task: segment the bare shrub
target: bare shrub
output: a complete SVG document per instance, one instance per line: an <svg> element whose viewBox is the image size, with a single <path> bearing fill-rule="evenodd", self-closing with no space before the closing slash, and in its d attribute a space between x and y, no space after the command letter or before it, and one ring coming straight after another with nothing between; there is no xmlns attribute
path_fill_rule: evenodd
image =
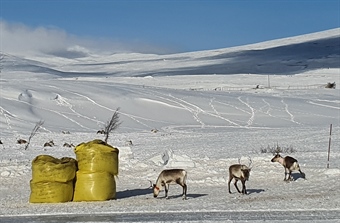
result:
<svg viewBox="0 0 340 223"><path fill-rule="evenodd" d="M25 149L26 151L28 147L32 138L36 133L41 126L43 125L44 121L42 121L42 120L38 122L33 129L31 133L27 143L25 147Z"/></svg>
<svg viewBox="0 0 340 223"><path fill-rule="evenodd" d="M111 132L119 127L121 123L119 120L119 112L118 114L119 109L118 107L109 121L108 121L104 129L105 138L105 142L106 144L109 136L109 135Z"/></svg>
<svg viewBox="0 0 340 223"><path fill-rule="evenodd" d="M277 144L273 146L267 145L269 146L260 149L260 152L263 153L269 153L273 154L282 153L292 153L296 152L296 148L295 150L292 145L288 146L281 146L278 144Z"/></svg>

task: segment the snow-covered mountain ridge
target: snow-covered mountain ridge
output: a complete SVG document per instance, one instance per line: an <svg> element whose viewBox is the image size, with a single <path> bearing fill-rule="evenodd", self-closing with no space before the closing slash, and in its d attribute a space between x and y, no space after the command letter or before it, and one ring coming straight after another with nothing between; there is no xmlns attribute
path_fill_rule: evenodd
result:
<svg viewBox="0 0 340 223"><path fill-rule="evenodd" d="M21 71L42 72L56 75L61 77L97 75L126 76L150 76L206 74L292 74L311 70L327 68L340 68L340 28L294 37L275 40L243 46L221 49L193 52L165 55L130 53L104 54L100 55L91 53L84 56L72 58L49 55L36 56L14 57L3 53L2 67L3 71L9 71L14 70Z"/></svg>

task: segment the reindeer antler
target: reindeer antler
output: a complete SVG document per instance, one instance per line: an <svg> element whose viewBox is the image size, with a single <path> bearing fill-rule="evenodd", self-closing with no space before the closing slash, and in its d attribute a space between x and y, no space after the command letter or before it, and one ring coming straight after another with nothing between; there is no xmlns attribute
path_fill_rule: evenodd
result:
<svg viewBox="0 0 340 223"><path fill-rule="evenodd" d="M249 161L248 167L251 169L253 167L251 166L253 162L250 156L248 157Z"/></svg>

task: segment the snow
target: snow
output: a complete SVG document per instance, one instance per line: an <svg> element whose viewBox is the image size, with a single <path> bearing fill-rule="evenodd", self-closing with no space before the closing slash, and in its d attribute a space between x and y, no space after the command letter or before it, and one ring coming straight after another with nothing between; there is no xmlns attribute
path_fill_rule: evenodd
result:
<svg viewBox="0 0 340 223"><path fill-rule="evenodd" d="M119 54L109 55L92 55L82 58L69 59L28 54L26 58L9 55L3 51L0 99L0 152L0 218L18 216L135 214L165 214L169 216L181 213L189 217L193 213L218 213L224 216L232 212L242 221L258 221L286 219L300 221L323 220L328 223L340 220L340 132L340 90L324 88L327 83L340 82L339 28L330 31L235 48L167 55ZM102 129L118 107L122 125L110 135L108 143L120 149L119 166L119 175L117 179L117 200L98 202L74 202L51 204L29 204L31 170L31 162L37 155L46 154L60 158L66 156L75 158L74 148L63 147L64 143L75 144L105 137L96 132ZM188 173L188 200L180 199L181 187L171 184L169 192L170 199L153 198L150 181L155 182L159 173L165 168L185 168ZM293 174L295 181L288 183L284 182L284 169L280 164L270 162L273 154L260 152L271 147L294 148L292 153L282 153L297 158L307 179L303 180L297 172ZM231 183L232 195L227 191L228 167L239 160L246 165L249 157L253 160L250 179L246 184L249 195L239 195ZM15 142L19 139L27 139L36 123L44 119L44 123L27 148ZM269 52L270 61L253 72L245 72L264 62L263 58L251 53L262 49L262 56ZM319 46L318 50L307 51L305 46L311 43ZM327 154L330 135L330 123L332 127L330 161ZM43 147L44 143L52 140L56 144L52 147ZM235 62L238 66L227 70L227 65ZM265 218L271 213L277 213L277 218ZM272 73L279 63L280 72ZM294 67L300 60L305 66ZM293 54L295 47L300 55ZM241 213L246 213L247 218L242 218ZM150 218L152 222L159 222L154 218ZM231 213L228 220L234 220ZM210 67L216 74L209 72Z"/></svg>

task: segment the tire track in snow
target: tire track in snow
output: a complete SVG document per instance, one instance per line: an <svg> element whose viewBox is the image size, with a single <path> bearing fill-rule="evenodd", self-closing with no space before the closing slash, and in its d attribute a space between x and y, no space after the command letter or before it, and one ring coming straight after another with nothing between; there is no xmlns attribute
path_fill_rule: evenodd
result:
<svg viewBox="0 0 340 223"><path fill-rule="evenodd" d="M0 113L5 117L6 123L9 129L11 129L11 119L8 117L16 118L16 116L7 110L0 106Z"/></svg>
<svg viewBox="0 0 340 223"><path fill-rule="evenodd" d="M36 106L31 104L27 102L14 100L12 99L7 99L10 100L15 101L21 103L30 105L33 109L34 108L47 111L53 113L57 114L58 115L63 117L68 120L85 129L92 129L87 127L86 127L64 114L60 112L50 109ZM45 127L42 126L40 127L49 132L51 132L45 128Z"/></svg>
<svg viewBox="0 0 340 223"><path fill-rule="evenodd" d="M228 119L223 117L215 108L213 104L213 103L215 100L215 98L213 98L211 99L209 104L218 117L230 123L231 124L235 125L236 126L241 127L240 125Z"/></svg>
<svg viewBox="0 0 340 223"><path fill-rule="evenodd" d="M116 109L112 109L103 105L100 104L95 101L89 97L85 95L81 94L77 92L71 91L54 86L48 86L73 94L82 97L89 101L93 104L101 108L114 112L116 111ZM147 120L147 119L140 117L132 115L119 111L119 114L124 115L130 118L140 124L148 128L152 128L152 127L138 120L137 118ZM81 115L84 117L91 119L90 117L85 116ZM95 121L100 122L99 120L95 120ZM154 121L156 120L152 120L150 121ZM102 121L101 123L103 123Z"/></svg>
<svg viewBox="0 0 340 223"><path fill-rule="evenodd" d="M260 112L261 110L263 113L263 110L261 109L268 107L267 111L264 112L266 114L269 116L273 117L270 112L272 111L272 109L270 103L269 103L264 99L261 100L266 104L266 105L260 108Z"/></svg>
<svg viewBox="0 0 340 223"><path fill-rule="evenodd" d="M57 111L47 108L41 107L34 105L31 103L21 100L14 99L10 98L3 98L5 99L16 102L26 104L32 107L40 110L44 110L58 115L68 120L73 123L74 123L80 127L85 129L92 130L92 129L85 126L76 121L68 116L62 112ZM54 99L58 105L60 105L68 107L76 116L80 117L94 121L93 119L90 118L81 114L76 112L72 107L73 107L69 102L59 94L56 94L56 98ZM50 86L42 85L44 87L50 87L61 90L65 91L65 90L55 86L49 85ZM47 129L43 126L40 127L49 133L51 131ZM21 119L16 118L19 120ZM95 121L98 122L96 119Z"/></svg>
<svg viewBox="0 0 340 223"><path fill-rule="evenodd" d="M28 121L19 117L7 110L2 108L4 113L1 112L4 116L9 129L12 129L11 122L11 120L15 120L19 121L23 123L30 123L30 124L32 123ZM27 104L32 107L32 105L27 103L27 102L22 101L15 99L4 97L1 99L4 100L13 101L19 103L23 103ZM9 118L10 117L12 118Z"/></svg>
<svg viewBox="0 0 340 223"><path fill-rule="evenodd" d="M126 88L123 90L128 91L139 95L143 95L146 97L151 97L149 96L155 97L164 101L171 102L175 104L179 105L179 107L189 111L189 112L193 113L193 111L188 107L180 103L179 102L169 98L167 94L161 93L157 91L153 90L152 90L149 88L147 89L143 87L140 87L138 88L142 90L134 90L131 88ZM122 114L145 126L149 128L154 128L144 123L139 121L138 119L141 119L147 121L160 122L164 123L163 121L155 120L150 119L142 117L129 114L120 112ZM112 85L104 84L101 85L112 87ZM157 100L151 99L152 100L156 101ZM164 103L162 102L160 101L160 103ZM164 96L159 96L162 95Z"/></svg>
<svg viewBox="0 0 340 223"><path fill-rule="evenodd" d="M68 100L67 98L62 96L59 94L57 94L57 97L55 99L58 105L65 106L69 108L75 115L82 118L87 119L91 121L96 122L98 124L104 124L104 123L96 119L94 119L90 117L84 115L78 112L74 109L72 104L68 102Z"/></svg>
<svg viewBox="0 0 340 223"><path fill-rule="evenodd" d="M184 108L193 114L194 119L199 123L200 123L202 128L205 126L205 123L200 119L198 115L201 113L205 113L205 111L199 107L184 100L173 96L174 95L169 94L169 98L170 97L176 100L172 102L174 102L177 103Z"/></svg>
<svg viewBox="0 0 340 223"><path fill-rule="evenodd" d="M213 109L215 113L213 113L206 111L198 106L191 103L182 99L177 98L171 95L169 96L171 96L177 100L181 101L182 103L181 105L185 107L187 110L191 111L198 122L201 123L202 127L203 127L206 125L199 119L198 115L201 113L206 115L213 116L213 117L221 119L236 126L241 127L243 127L234 122L230 121L230 120L223 117L213 108ZM189 107L183 104L184 103L188 105L189 105ZM210 106L211 106L211 101L209 102ZM190 108L190 106L193 107L193 109Z"/></svg>
<svg viewBox="0 0 340 223"><path fill-rule="evenodd" d="M127 89L131 92L137 93L138 94L142 94L148 96L157 97L155 98L161 99L165 101L173 103L184 109L188 111L192 114L194 119L203 127L205 126L205 124L203 121L202 122L198 116L201 112L205 112L204 110L197 106L174 96L170 94L161 93L161 92L150 89L150 87L147 91L144 87L143 90L144 91L138 91L130 89ZM149 92L147 95L146 92Z"/></svg>
<svg viewBox="0 0 340 223"><path fill-rule="evenodd" d="M61 113L51 109L46 108L33 105L27 102L14 99L8 98L2 98L8 100L18 102L16 103L21 103L29 105L32 109L33 108L40 110L44 110L58 115L63 117L68 120L76 124L81 127L87 129L91 129L82 125L78 122ZM40 127L49 133L51 131L49 130L43 126ZM15 118L20 121L25 121L26 123L30 123L24 120L19 118Z"/></svg>
<svg viewBox="0 0 340 223"><path fill-rule="evenodd" d="M250 107L249 100L247 97L247 102L246 102L241 99L241 96L239 96L238 99L241 103L245 105L249 108L251 112L250 113L251 115L247 122L247 126L251 126L253 124L255 117L255 110L251 105Z"/></svg>
<svg viewBox="0 0 340 223"><path fill-rule="evenodd" d="M236 106L226 103L218 101L214 101L217 103L224 105L229 106L235 109L245 113L248 114L252 114L250 112L242 109Z"/></svg>
<svg viewBox="0 0 340 223"><path fill-rule="evenodd" d="M298 122L294 120L295 118L295 116L289 111L289 107L287 103L285 103L284 99L281 99L281 103L285 106L285 110L286 112L290 117L290 121L292 122L300 125L301 123Z"/></svg>
<svg viewBox="0 0 340 223"><path fill-rule="evenodd" d="M340 110L340 107L330 106L331 105L326 105L319 103L314 102L312 101L308 101L308 103L319 106L324 107L336 109Z"/></svg>
<svg viewBox="0 0 340 223"><path fill-rule="evenodd" d="M205 123L199 118L199 114L203 114L211 116L217 118L221 119L238 127L244 127L230 120L225 118L218 113L217 111L217 114L215 109L214 113L212 113L205 110L194 104L187 101L174 96L170 94L161 93L157 91L149 89L150 95L166 101L174 103L193 114L194 119L204 127ZM144 90L143 93L146 95Z"/></svg>

